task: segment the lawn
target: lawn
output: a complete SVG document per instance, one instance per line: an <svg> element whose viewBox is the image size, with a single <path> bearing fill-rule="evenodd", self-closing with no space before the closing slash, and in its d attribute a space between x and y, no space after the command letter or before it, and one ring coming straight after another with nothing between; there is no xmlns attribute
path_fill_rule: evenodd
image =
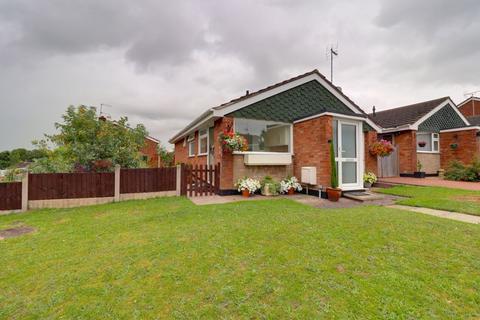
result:
<svg viewBox="0 0 480 320"><path fill-rule="evenodd" d="M395 187L383 189L378 189L377 191L382 193L407 197L407 199L402 199L396 203L398 204L436 209L466 213L474 215L480 215L480 191L473 191L449 188L439 187L404 186L395 186Z"/></svg>
<svg viewBox="0 0 480 320"><path fill-rule="evenodd" d="M323 210L311 208L286 199L244 202L209 206L196 206L184 198L164 198L71 209L46 210L0 217L0 230L20 223L37 228L35 233L0 241L0 318L19 319L74 318L78 319L221 318L380 318L389 319L480 318L480 226L462 223L415 213L371 206L353 209Z"/></svg>

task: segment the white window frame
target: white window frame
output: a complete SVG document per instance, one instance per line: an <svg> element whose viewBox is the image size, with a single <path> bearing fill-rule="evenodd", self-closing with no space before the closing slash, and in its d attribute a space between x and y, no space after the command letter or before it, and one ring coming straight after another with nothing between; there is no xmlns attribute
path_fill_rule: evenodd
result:
<svg viewBox="0 0 480 320"><path fill-rule="evenodd" d="M188 141L187 145L188 149L188 156L190 157L194 157L195 155L195 145L194 147L195 139L195 135L192 135L188 137ZM193 148L189 147L193 144ZM193 150L193 153L190 152Z"/></svg>
<svg viewBox="0 0 480 320"><path fill-rule="evenodd" d="M289 151L287 152L282 152L262 151L236 151L232 153L235 154L260 154L258 155L265 154L283 154L294 155L293 150L293 124L289 123L265 120L257 119L237 118L233 118L233 132L237 133L236 132L236 119L249 120L263 121L268 124L276 124L289 126L290 130L290 140Z"/></svg>
<svg viewBox="0 0 480 320"><path fill-rule="evenodd" d="M198 156L203 156L208 155L209 144L208 129L203 129L198 131ZM202 153L201 150L201 140L205 137L207 141L207 145L206 152ZM205 131L204 132L204 133L201 132Z"/></svg>
<svg viewBox="0 0 480 320"><path fill-rule="evenodd" d="M419 153L437 154L440 153L440 138L439 133L421 132L417 132L417 138L418 136L418 134L430 134L431 144L431 150L418 150L418 138L416 140L416 152ZM438 149L436 150L434 150L434 146L436 141L437 143Z"/></svg>

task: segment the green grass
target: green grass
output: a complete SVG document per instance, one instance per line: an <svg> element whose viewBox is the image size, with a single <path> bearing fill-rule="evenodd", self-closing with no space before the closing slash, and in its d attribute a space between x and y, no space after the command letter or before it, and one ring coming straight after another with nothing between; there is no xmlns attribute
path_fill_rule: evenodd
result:
<svg viewBox="0 0 480 320"><path fill-rule="evenodd" d="M0 319L37 319L60 318L72 319L235 318L300 318L352 318L417 319L474 318L480 316L480 226L467 224L420 214L374 206L351 209L327 210L314 209L289 200L252 201L212 206L195 206L186 198L164 198L71 209L46 210L0 217L0 230L19 222L38 228L36 233L0 241Z"/></svg>
<svg viewBox="0 0 480 320"><path fill-rule="evenodd" d="M449 188L439 187L402 186L395 186L395 187L384 189L378 189L377 191L382 193L407 197L407 199L402 199L397 202L399 204L411 206L421 207L465 213L476 215L480 215L480 192Z"/></svg>

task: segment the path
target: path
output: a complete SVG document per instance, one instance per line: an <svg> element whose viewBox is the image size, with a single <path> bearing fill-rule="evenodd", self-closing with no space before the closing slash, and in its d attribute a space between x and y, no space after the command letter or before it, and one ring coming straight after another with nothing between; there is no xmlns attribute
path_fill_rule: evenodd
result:
<svg viewBox="0 0 480 320"><path fill-rule="evenodd" d="M442 179L438 177L429 177L421 179L420 178L402 177L390 177L388 178L380 178L378 182L382 182L394 184L412 185L419 186L431 186L452 188L461 189L467 190L480 191L480 182L453 181L447 180Z"/></svg>
<svg viewBox="0 0 480 320"><path fill-rule="evenodd" d="M432 209L428 208L420 207L416 207L400 205L390 205L389 208L399 209L404 210L416 212L430 215L464 222L469 223L476 224L480 224L480 216L476 216L465 214L448 211Z"/></svg>

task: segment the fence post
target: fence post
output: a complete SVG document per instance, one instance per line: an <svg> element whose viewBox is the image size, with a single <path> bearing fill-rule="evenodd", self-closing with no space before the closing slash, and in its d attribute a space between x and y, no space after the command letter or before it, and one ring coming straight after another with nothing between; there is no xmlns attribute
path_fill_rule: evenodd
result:
<svg viewBox="0 0 480 320"><path fill-rule="evenodd" d="M114 182L114 202L119 202L120 200L120 172L121 168L120 165L117 164L115 167Z"/></svg>
<svg viewBox="0 0 480 320"><path fill-rule="evenodd" d="M176 167L176 196L180 196L182 192L182 182L181 184L182 178L182 167L179 163Z"/></svg>
<svg viewBox="0 0 480 320"><path fill-rule="evenodd" d="M21 211L27 211L28 209L28 175L29 177L28 169L23 176L22 179L22 195L21 200L22 198L21 207Z"/></svg>

